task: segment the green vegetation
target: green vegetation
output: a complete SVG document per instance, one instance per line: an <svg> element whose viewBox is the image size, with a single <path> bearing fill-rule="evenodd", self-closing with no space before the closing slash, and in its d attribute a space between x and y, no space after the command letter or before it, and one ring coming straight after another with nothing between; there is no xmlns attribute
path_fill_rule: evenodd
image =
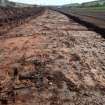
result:
<svg viewBox="0 0 105 105"><path fill-rule="evenodd" d="M94 11L99 11L100 13L100 11L104 12L105 10L105 0L95 0L97 1L93 1L80 4L76 5L78 4L73 4L65 5L66 7L71 8L78 10L78 9L81 10L92 11L96 12Z"/></svg>
<svg viewBox="0 0 105 105"><path fill-rule="evenodd" d="M92 11L90 12L94 11L95 13L95 11L99 12L97 11L101 12L100 11L104 12L105 10L105 6L96 6L92 7L79 7L77 8L81 10Z"/></svg>

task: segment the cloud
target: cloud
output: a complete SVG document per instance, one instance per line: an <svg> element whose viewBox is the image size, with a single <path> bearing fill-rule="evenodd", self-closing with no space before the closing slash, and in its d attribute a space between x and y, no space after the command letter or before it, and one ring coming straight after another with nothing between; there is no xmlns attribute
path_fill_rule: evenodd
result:
<svg viewBox="0 0 105 105"><path fill-rule="evenodd" d="M84 0L86 1L82 0L9 0L12 1L24 3L32 4L36 4L49 5L60 5L65 4L76 3L80 3L85 2L92 1L94 0Z"/></svg>

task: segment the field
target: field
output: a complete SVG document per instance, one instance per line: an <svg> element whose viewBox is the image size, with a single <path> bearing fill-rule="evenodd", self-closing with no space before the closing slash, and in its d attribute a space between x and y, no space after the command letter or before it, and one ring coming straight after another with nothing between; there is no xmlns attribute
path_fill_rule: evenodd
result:
<svg viewBox="0 0 105 105"><path fill-rule="evenodd" d="M91 16L97 17L101 19L105 19L105 7L87 7L83 8L76 8L68 9L70 12L78 14L84 15L88 16L86 15Z"/></svg>
<svg viewBox="0 0 105 105"><path fill-rule="evenodd" d="M81 8L77 7L73 8L66 8L68 7L60 9L60 11L73 16L77 17L82 20L92 24L96 26L101 28L105 28L105 7L89 7Z"/></svg>
<svg viewBox="0 0 105 105"><path fill-rule="evenodd" d="M86 7L78 8L76 9L83 10L94 12L103 12L101 11L105 12L105 6L101 6L99 7Z"/></svg>

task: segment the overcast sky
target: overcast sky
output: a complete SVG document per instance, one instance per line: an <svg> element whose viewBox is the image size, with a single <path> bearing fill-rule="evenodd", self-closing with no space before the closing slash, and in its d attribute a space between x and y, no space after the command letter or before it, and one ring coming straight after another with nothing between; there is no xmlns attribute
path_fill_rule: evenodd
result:
<svg viewBox="0 0 105 105"><path fill-rule="evenodd" d="M72 3L79 3L91 1L95 1L93 0L84 0L86 1L82 0L9 0L12 1L20 2L24 3L35 4L48 5L60 5Z"/></svg>

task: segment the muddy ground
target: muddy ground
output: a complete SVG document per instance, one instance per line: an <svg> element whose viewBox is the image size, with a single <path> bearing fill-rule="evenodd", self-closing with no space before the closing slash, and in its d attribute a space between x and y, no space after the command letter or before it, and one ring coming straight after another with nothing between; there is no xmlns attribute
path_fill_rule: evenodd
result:
<svg viewBox="0 0 105 105"><path fill-rule="evenodd" d="M85 27L75 22L63 15L57 12L53 11L47 9L43 14L35 19L33 19L29 22L12 29L4 36L0 37L0 105L105 105L105 40L98 34L94 32L89 30Z"/></svg>

